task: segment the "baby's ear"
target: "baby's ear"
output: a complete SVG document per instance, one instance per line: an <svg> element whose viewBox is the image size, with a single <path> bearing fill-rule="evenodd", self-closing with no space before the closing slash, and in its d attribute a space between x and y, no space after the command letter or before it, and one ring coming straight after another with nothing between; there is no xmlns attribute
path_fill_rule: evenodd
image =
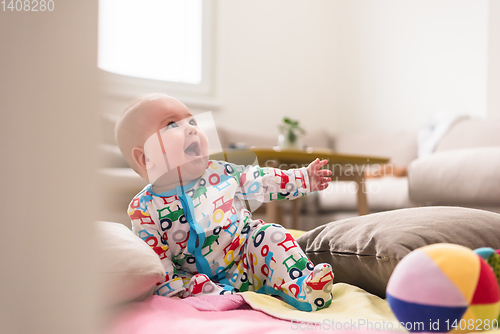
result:
<svg viewBox="0 0 500 334"><path fill-rule="evenodd" d="M132 149L132 158L135 163L139 168L144 169L150 168L152 166L149 166L150 161L146 156L144 152L144 148L136 147Z"/></svg>

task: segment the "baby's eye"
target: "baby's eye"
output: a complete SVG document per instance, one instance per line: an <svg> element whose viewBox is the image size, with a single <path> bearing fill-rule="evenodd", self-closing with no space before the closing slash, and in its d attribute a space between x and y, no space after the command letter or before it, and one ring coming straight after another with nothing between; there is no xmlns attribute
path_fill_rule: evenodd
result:
<svg viewBox="0 0 500 334"><path fill-rule="evenodd" d="M191 119L189 122L190 125L196 126L197 124L196 120L195 119Z"/></svg>
<svg viewBox="0 0 500 334"><path fill-rule="evenodd" d="M177 127L178 127L177 123L172 121L166 126L166 129L171 129Z"/></svg>

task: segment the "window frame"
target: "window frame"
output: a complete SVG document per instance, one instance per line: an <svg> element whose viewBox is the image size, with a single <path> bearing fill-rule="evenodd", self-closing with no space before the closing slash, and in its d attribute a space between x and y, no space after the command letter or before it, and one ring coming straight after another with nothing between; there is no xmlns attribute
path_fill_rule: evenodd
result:
<svg viewBox="0 0 500 334"><path fill-rule="evenodd" d="M206 98L214 93L214 67L215 35L214 22L215 4L213 0L202 0L202 35L201 80L199 84L192 84L151 79L135 77L113 73L99 68L101 88L107 95L112 95L126 97L135 97L153 92L161 92L177 96L179 95L202 98Z"/></svg>

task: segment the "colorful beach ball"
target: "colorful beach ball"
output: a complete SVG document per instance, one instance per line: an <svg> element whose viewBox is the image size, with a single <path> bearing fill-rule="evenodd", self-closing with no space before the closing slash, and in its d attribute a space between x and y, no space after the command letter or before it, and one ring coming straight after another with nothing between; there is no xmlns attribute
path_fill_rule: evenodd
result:
<svg viewBox="0 0 500 334"><path fill-rule="evenodd" d="M389 305L403 327L412 332L446 332L454 330L464 332L493 329L499 328L498 319L500 311L500 299L499 288L496 277L491 267L478 255L468 248L452 244L435 244L420 248L410 253L401 260L394 270L388 283L386 294Z"/></svg>

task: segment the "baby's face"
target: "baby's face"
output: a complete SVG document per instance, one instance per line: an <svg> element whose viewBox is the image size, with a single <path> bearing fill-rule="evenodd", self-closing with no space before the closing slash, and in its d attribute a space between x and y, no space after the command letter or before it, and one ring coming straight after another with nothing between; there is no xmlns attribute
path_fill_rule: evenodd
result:
<svg viewBox="0 0 500 334"><path fill-rule="evenodd" d="M202 175L207 165L209 152L208 140L203 130L199 128L195 118L186 106L176 100L170 99L155 99L147 103L145 115L149 135L144 145L144 150L147 160L147 170L150 183L158 181L170 184L179 180L178 176L177 167L180 167L183 182L188 182L197 178Z"/></svg>

